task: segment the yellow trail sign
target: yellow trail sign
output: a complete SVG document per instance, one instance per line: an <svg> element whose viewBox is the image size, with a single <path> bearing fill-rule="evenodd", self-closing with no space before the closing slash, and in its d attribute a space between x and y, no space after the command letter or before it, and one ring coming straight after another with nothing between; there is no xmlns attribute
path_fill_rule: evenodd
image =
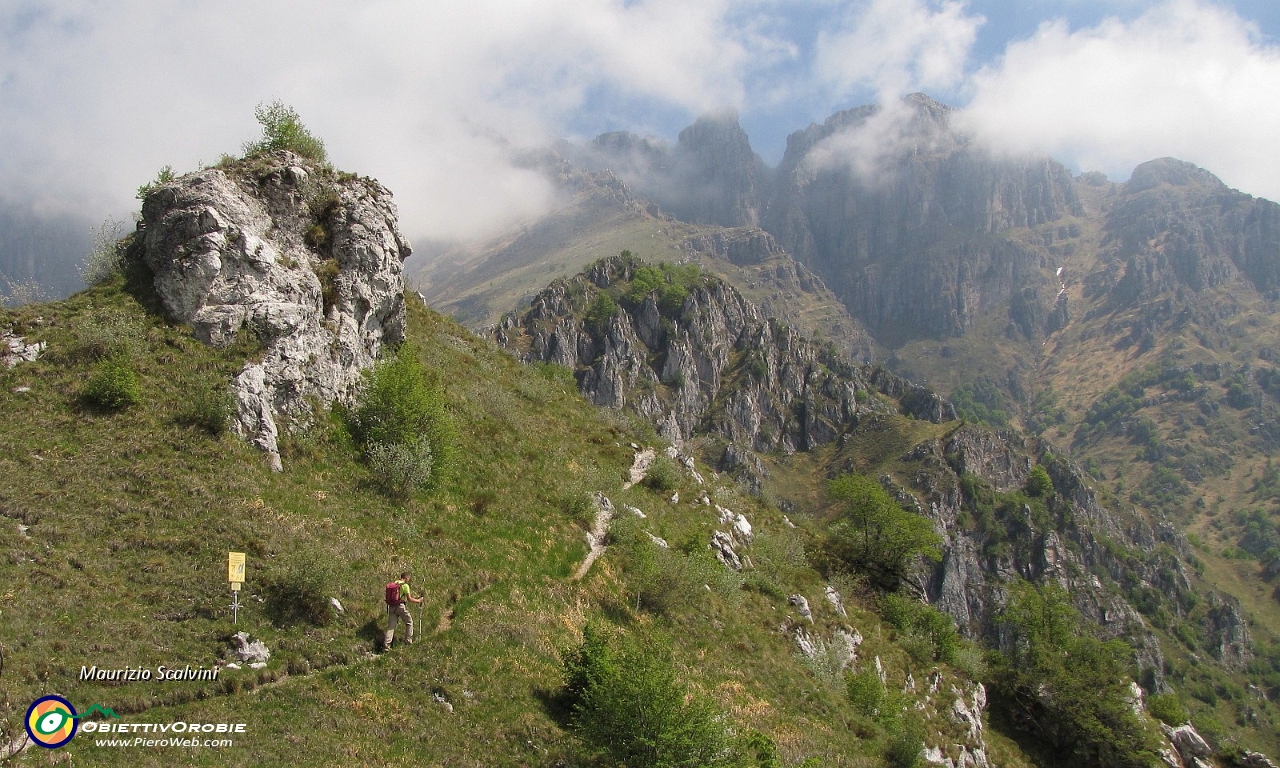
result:
<svg viewBox="0 0 1280 768"><path fill-rule="evenodd" d="M229 552L228 559L228 581L235 585L245 582L245 564L246 562L245 553L241 552Z"/></svg>

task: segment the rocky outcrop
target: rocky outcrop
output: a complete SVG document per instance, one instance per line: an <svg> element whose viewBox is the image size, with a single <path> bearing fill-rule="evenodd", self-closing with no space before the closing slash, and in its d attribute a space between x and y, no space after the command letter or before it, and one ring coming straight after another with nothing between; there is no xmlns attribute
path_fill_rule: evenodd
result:
<svg viewBox="0 0 1280 768"><path fill-rule="evenodd" d="M679 245L687 260L724 277L756 304L763 317L775 317L798 328L809 338L826 340L856 360L871 362L875 355L874 340L861 324L849 314L840 300L815 273L791 257L770 234L756 227L738 227L709 230L688 238Z"/></svg>
<svg viewBox="0 0 1280 768"><path fill-rule="evenodd" d="M232 650L239 662L253 664L261 664L269 661L271 653L261 639L252 640L248 633L241 631L233 634L231 638Z"/></svg>
<svg viewBox="0 0 1280 768"><path fill-rule="evenodd" d="M374 180L336 174L283 150L232 165L195 172L158 187L144 200L140 228L141 257L154 274L154 286L170 317L190 324L197 338L219 347L233 342L239 334L250 334L262 344L260 359L247 364L233 384L238 407L235 431L268 452L276 469L280 468L277 438L281 416L291 423L307 423L312 403L351 399L363 369L373 363L382 345L403 338L405 314L401 265L411 249L399 230L392 194Z"/></svg>
<svg viewBox="0 0 1280 768"><path fill-rule="evenodd" d="M1007 583L1016 579L1057 582L1071 594L1074 604L1105 638L1123 638L1135 648L1139 665L1154 688L1163 689L1163 655L1142 614L1129 602L1133 595L1159 595L1163 605L1175 615L1186 618L1201 600L1209 601L1203 628L1215 655L1226 667L1238 668L1250 659L1248 629L1235 600L1215 593L1196 593L1185 561L1190 552L1184 537L1168 525L1154 526L1135 510L1104 508L1079 468L1051 453L1046 442L1012 433L965 425L946 438L919 444L905 458L916 463L907 487L899 487L887 476L881 479L898 497L932 518L943 537L942 560L922 571L919 589L937 607L953 617L964 634L1001 646L1009 641L995 618L1007 602ZM1040 512L1008 495L1024 488L1036 462L1045 467L1053 485Z"/></svg>
<svg viewBox="0 0 1280 768"><path fill-rule="evenodd" d="M656 424L660 433L677 444L699 432L719 435L733 447L720 466L734 469L754 464L748 451L803 451L832 443L864 414L898 411L935 422L954 418L954 409L938 396L880 368L854 365L830 348L816 345L782 322L762 318L758 309L723 281L702 273L678 301L658 290L640 297L627 292L642 262L618 256L596 263L584 275L555 283L536 297L527 313L507 316L493 334L498 342L529 361L550 362L573 368L583 395L596 405L631 408ZM606 318L596 315L592 307L616 306ZM612 292L619 300L600 304Z"/></svg>
<svg viewBox="0 0 1280 768"><path fill-rule="evenodd" d="M6 330L0 330L0 363L7 369L12 368L21 363L36 361L48 346L44 341L27 343L23 337L17 336Z"/></svg>

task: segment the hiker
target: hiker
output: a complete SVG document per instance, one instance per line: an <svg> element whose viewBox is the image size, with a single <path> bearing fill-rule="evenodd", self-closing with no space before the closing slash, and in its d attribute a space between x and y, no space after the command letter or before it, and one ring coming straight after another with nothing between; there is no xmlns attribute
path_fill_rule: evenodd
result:
<svg viewBox="0 0 1280 768"><path fill-rule="evenodd" d="M399 579L387 584L385 600L388 614L388 625L384 640L384 648L389 649L392 645L398 620L403 620L406 629L405 636L405 644L412 644L414 627L411 613L407 607L406 603L423 603L422 598L413 597L409 581L409 572L402 572Z"/></svg>

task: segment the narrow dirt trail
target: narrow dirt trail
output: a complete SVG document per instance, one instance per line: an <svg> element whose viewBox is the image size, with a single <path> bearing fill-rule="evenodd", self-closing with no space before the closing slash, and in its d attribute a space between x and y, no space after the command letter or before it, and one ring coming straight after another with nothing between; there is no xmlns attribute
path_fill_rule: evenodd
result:
<svg viewBox="0 0 1280 768"><path fill-rule="evenodd" d="M605 550L609 524L614 514L614 508L611 502L598 491L595 495L597 510L592 530L586 533L586 537L589 548L589 552L574 574L572 580L579 580L585 575L592 565Z"/></svg>
<svg viewBox="0 0 1280 768"><path fill-rule="evenodd" d="M592 529L585 534L589 549L588 553L573 575L572 580L580 580L605 550L609 525L615 513L614 505L601 492L596 492L594 498L597 510ZM637 450L630 471L630 479L622 485L622 490L626 490L644 480L656 457L656 451L650 447L643 450Z"/></svg>

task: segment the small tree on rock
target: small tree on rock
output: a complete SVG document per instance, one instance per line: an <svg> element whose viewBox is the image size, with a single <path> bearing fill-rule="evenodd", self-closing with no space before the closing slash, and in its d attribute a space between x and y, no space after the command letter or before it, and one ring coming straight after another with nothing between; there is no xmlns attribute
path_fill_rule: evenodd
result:
<svg viewBox="0 0 1280 768"><path fill-rule="evenodd" d="M263 130L263 136L259 141L246 143L242 148L247 157L281 149L289 150L301 156L322 164L327 163L327 154L323 141L316 137L303 125L297 112L279 100L275 100L269 104L259 104L255 110L255 116Z"/></svg>

